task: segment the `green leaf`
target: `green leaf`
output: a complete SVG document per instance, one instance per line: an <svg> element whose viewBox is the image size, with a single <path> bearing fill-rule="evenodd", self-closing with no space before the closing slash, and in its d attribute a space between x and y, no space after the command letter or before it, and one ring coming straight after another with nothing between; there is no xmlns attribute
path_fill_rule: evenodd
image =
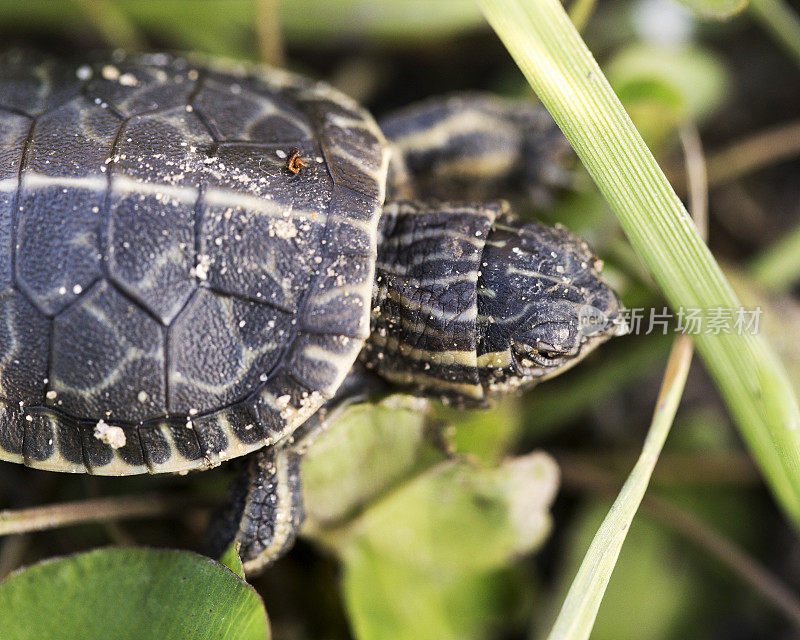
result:
<svg viewBox="0 0 800 640"><path fill-rule="evenodd" d="M724 65L715 55L698 47L686 47L678 48L640 44L625 48L610 61L606 69L609 81L640 131L649 144L660 147L666 138L685 121L699 121L711 115L720 105L726 94L728 80Z"/></svg>
<svg viewBox="0 0 800 640"><path fill-rule="evenodd" d="M490 638L493 627L507 628L509 619L514 615L513 604L526 596L530 597L530 587L520 575L508 570L455 573L443 572L436 567L421 567L404 563L364 545L355 548L345 563L344 585L353 627L357 638L361 640L453 640Z"/></svg>
<svg viewBox="0 0 800 640"><path fill-rule="evenodd" d="M12 574L0 586L0 606L3 640L75 640L109 640L215 639L264 640L270 636L266 613L261 599L251 587L224 566L210 559L190 552L125 548L108 548L43 562Z"/></svg>
<svg viewBox="0 0 800 640"><path fill-rule="evenodd" d="M436 415L454 426L449 435L448 443L456 454L464 456L473 456L486 464L497 465L507 455L521 431L523 414L519 397L508 397L498 402L490 409L474 410L470 411L441 405L436 408Z"/></svg>
<svg viewBox="0 0 800 640"><path fill-rule="evenodd" d="M535 453L522 458L512 459L495 469L485 469L461 460L442 463L398 489L367 511L358 523L358 540L369 544L375 551L412 565L433 566L454 571L491 569L500 566L520 550L533 548L549 531L548 507L553 498L557 484L557 472L554 462L543 453Z"/></svg>
<svg viewBox="0 0 800 640"><path fill-rule="evenodd" d="M352 528L347 544L340 546L345 570L345 599L357 636L363 640L390 638L442 639L482 638L488 621L496 620L504 606L498 592L505 583L492 578L516 556L529 552L542 543L551 528L549 510L559 478L554 462L544 453L535 453L507 461L497 468L483 468L460 459L441 463L422 475L400 487L367 510Z"/></svg>
<svg viewBox="0 0 800 640"><path fill-rule="evenodd" d="M227 567L235 574L243 580L245 579L245 574L242 562L239 553L241 545L239 541L236 541L228 547L220 558L219 562Z"/></svg>
<svg viewBox="0 0 800 640"><path fill-rule="evenodd" d="M307 528L340 526L355 516L371 502L404 481L444 458L444 452L435 447L435 437L429 437L427 411L418 401L396 396L381 405L361 404L350 407L332 421L326 432L317 438L303 459L303 485L305 508L307 515Z"/></svg>
<svg viewBox="0 0 800 640"><path fill-rule="evenodd" d="M476 455L466 459L447 457L447 442L465 444L440 424L446 412L440 412L438 420L431 420L425 403L396 396L379 405L355 405L333 420L308 450L303 462L304 494L308 516L302 534L326 545L343 563L345 599L356 635L362 639L483 638L494 625L507 625L513 605L527 592L526 581L509 567L513 559L536 548L550 531L549 509L559 480L556 465L545 453L535 453L486 468L478 464ZM497 459L509 440L506 431L491 446L490 459ZM481 434L471 444L492 440L481 425ZM508 407L500 407L495 418L511 418Z"/></svg>

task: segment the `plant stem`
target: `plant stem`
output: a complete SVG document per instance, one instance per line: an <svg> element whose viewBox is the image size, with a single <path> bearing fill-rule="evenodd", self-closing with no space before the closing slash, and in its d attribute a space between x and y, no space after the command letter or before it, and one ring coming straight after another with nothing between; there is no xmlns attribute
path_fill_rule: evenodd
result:
<svg viewBox="0 0 800 640"><path fill-rule="evenodd" d="M280 26L279 11L280 0L255 0L255 25L258 37L258 43L261 60L271 65L280 67L285 65L284 49Z"/></svg>
<svg viewBox="0 0 800 640"><path fill-rule="evenodd" d="M100 33L108 46L130 50L141 50L145 48L145 44L137 29L123 12L109 0L74 0L85 14L90 24L95 25L96 30Z"/></svg>
<svg viewBox="0 0 800 640"><path fill-rule="evenodd" d="M148 518L180 513L191 503L185 496L167 496L159 494L102 498L68 502L31 508L0 511L0 536L43 530L78 524L137 518Z"/></svg>

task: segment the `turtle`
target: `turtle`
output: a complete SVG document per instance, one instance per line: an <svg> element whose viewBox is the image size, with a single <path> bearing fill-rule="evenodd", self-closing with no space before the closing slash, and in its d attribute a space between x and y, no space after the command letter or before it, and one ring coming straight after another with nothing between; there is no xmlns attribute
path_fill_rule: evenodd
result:
<svg viewBox="0 0 800 640"><path fill-rule="evenodd" d="M335 409L393 389L465 406L484 406L495 397L532 386L571 367L609 337L623 333L623 304L601 275L602 263L583 240L563 227L516 220L509 202L516 198L544 201L564 183L567 144L545 110L535 102L471 93L434 98L390 114L379 125L361 105L327 84L276 68L161 53L115 53L72 60L10 50L0 62L0 459L43 470L116 476L207 469L248 454L226 504L210 528L210 544L219 548L237 539L247 572L257 572L291 547L303 519L299 457Z"/></svg>

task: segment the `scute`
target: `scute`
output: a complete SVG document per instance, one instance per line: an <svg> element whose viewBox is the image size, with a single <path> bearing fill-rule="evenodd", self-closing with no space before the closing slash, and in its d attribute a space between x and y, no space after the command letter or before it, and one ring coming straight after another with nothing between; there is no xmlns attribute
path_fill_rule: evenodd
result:
<svg viewBox="0 0 800 640"><path fill-rule="evenodd" d="M386 144L372 118L352 101L326 85L282 71L231 64L225 68L157 53L72 64L12 53L0 67L0 386L0 458L46 469L111 475L201 469L285 438L334 394L352 365L368 333L377 236L388 161ZM296 148L309 165L294 175L286 169L286 157ZM109 425L119 430L114 440L103 435Z"/></svg>
<svg viewBox="0 0 800 640"><path fill-rule="evenodd" d="M44 381L47 376L47 363L49 343L49 321L18 292L10 291L0 295L0 396L26 404L36 404L42 402L44 395Z"/></svg>
<svg viewBox="0 0 800 640"><path fill-rule="evenodd" d="M13 113L6 113L0 110L0 293L7 291L13 283L12 265L13 221L13 210L16 204L15 192L24 150L32 127L32 119L22 115Z"/></svg>
<svg viewBox="0 0 800 640"><path fill-rule="evenodd" d="M211 150L213 140L199 117L182 106L163 111L134 116L125 122L110 160L112 174L146 185L144 189L151 190L155 184L161 186L161 191L169 193L169 187L178 187L184 196L191 200L197 197L197 190L205 179L207 153Z"/></svg>
<svg viewBox="0 0 800 640"><path fill-rule="evenodd" d="M97 62L85 66L83 71L91 76L85 86L85 93L99 102L109 105L125 118L138 115L177 108L185 108L195 88L199 72L190 68L188 64L170 64L168 57L150 57L157 64L147 65L133 59L122 59Z"/></svg>
<svg viewBox="0 0 800 640"><path fill-rule="evenodd" d="M4 181L17 178L23 153L24 146L33 122L31 118L19 114L0 111L0 180Z"/></svg>
<svg viewBox="0 0 800 640"><path fill-rule="evenodd" d="M16 284L41 311L51 316L61 311L102 275L98 233L99 213L105 199L103 192L93 188L69 187L47 183L31 185L24 175L19 194L16 231Z"/></svg>
<svg viewBox="0 0 800 640"><path fill-rule="evenodd" d="M209 264L208 283L221 291L254 298L279 307L297 311L310 279L319 268L327 249L323 243L331 194L331 182L324 167L317 163L295 176L287 177L285 168L270 158L261 165L261 171L249 171L253 177L241 181L244 185L242 192L232 199L220 186L206 190L200 213L200 255L205 256ZM220 162L226 166L249 166L253 164L221 155Z"/></svg>
<svg viewBox="0 0 800 640"><path fill-rule="evenodd" d="M0 191L0 293L7 292L13 286L12 259L13 251L12 214L12 210L15 204L14 194Z"/></svg>
<svg viewBox="0 0 800 640"><path fill-rule="evenodd" d="M109 276L117 285L142 304L166 326L171 322L185 305L197 286L197 278L191 273L196 264L194 242L195 204L163 193L122 192L115 190L110 195L107 229L107 267Z"/></svg>
<svg viewBox="0 0 800 640"><path fill-rule="evenodd" d="M56 317L54 322L50 388L47 404L75 416L87 417L94 416L107 420L140 421L154 418L166 412L165 391L165 363L163 327L132 301L125 297L106 281L96 285L67 310Z"/></svg>
<svg viewBox="0 0 800 640"><path fill-rule="evenodd" d="M266 376L277 364L287 344L294 336L293 315L264 304L232 297L201 289L195 296L170 329L169 352L169 413L191 415L208 412L233 402L260 386L260 376Z"/></svg>
<svg viewBox="0 0 800 640"><path fill-rule="evenodd" d="M309 141L313 139L313 133L304 115L299 110L277 96L254 92L243 88L236 80L207 79L192 102L204 115L207 122L217 138L224 141L234 141L257 142L261 144L278 144L288 142Z"/></svg>
<svg viewBox="0 0 800 640"><path fill-rule="evenodd" d="M33 53L12 50L0 55L0 84L2 88L0 95L0 108L18 111L35 117L65 103L80 92L82 83L76 75L74 66L61 60Z"/></svg>
<svg viewBox="0 0 800 640"><path fill-rule="evenodd" d="M103 176L107 169L106 165L121 125L120 119L108 110L92 103L82 96L77 96L67 103L39 116L34 125L26 159L26 172L43 176Z"/></svg>

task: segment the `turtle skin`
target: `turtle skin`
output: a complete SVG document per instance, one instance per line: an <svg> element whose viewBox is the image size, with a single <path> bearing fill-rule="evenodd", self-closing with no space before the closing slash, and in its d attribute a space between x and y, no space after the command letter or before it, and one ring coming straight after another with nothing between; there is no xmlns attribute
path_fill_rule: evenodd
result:
<svg viewBox="0 0 800 640"><path fill-rule="evenodd" d="M334 395L369 336L378 225L386 182L389 147L370 114L329 86L287 72L232 65L223 67L165 54L116 55L112 60L77 64L14 51L0 57L0 459L48 470L114 475L183 471L208 467L282 440ZM307 165L294 174L285 162L296 150Z"/></svg>

